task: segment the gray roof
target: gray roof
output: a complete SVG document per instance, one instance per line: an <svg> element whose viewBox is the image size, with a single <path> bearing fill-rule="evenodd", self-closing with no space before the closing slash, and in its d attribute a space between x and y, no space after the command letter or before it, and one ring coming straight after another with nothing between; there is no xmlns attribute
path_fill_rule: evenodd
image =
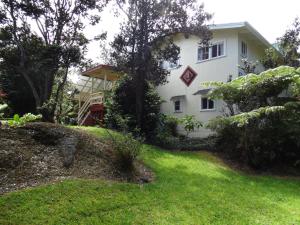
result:
<svg viewBox="0 0 300 225"><path fill-rule="evenodd" d="M187 96L185 95L176 95L178 96L173 96L169 99L172 100L180 98L185 98Z"/></svg>
<svg viewBox="0 0 300 225"><path fill-rule="evenodd" d="M246 30L254 36L262 43L267 47L273 47L274 49L273 45L268 42L259 32L246 21L242 22L230 23L219 24L215 24L209 25L209 27L212 31L217 30L234 29L244 29Z"/></svg>
<svg viewBox="0 0 300 225"><path fill-rule="evenodd" d="M231 29L244 27L246 22L238 22L236 23L229 23L217 24L213 24L209 25L209 28L213 30L224 29Z"/></svg>
<svg viewBox="0 0 300 225"><path fill-rule="evenodd" d="M193 95L207 95L208 93L211 89L212 88L208 88L204 89L201 89L194 93Z"/></svg>

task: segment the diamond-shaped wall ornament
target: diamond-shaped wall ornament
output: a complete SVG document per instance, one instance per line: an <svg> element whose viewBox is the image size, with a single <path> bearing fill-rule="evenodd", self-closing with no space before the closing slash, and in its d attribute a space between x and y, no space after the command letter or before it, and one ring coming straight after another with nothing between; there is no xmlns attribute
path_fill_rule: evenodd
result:
<svg viewBox="0 0 300 225"><path fill-rule="evenodd" d="M197 75L197 74L192 68L188 66L183 73L180 78L188 87L190 85Z"/></svg>

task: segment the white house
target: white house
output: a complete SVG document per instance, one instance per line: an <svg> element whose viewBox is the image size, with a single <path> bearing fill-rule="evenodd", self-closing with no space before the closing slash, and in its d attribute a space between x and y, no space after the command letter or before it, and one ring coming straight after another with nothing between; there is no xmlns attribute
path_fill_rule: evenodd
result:
<svg viewBox="0 0 300 225"><path fill-rule="evenodd" d="M199 37L193 36L186 37L180 33L174 37L175 44L180 47L180 58L177 64L164 63L170 71L170 75L168 78L168 83L157 88L158 92L164 101L161 107L161 112L165 114L172 115L179 118L185 115L195 115L195 118L205 123L224 112L224 104L220 101L214 101L207 99L206 95L209 90L199 85L203 82L210 81L222 81L226 82L231 75L233 79L243 74L241 70L237 67L241 64L241 59L246 58L252 61L257 61L262 57L266 48L273 47L270 43L247 22L242 22L238 23L233 23L214 25L210 26L213 36L210 47L199 47ZM207 136L211 131L203 128L191 134L194 136ZM263 65L257 65L257 72L263 71Z"/></svg>

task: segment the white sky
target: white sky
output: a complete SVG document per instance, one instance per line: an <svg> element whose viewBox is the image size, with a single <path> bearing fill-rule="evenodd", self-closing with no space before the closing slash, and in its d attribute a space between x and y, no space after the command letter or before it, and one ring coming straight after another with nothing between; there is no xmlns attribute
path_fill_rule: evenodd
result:
<svg viewBox="0 0 300 225"><path fill-rule="evenodd" d="M300 0L221 0L199 0L199 3L203 2L205 6L205 11L215 14L214 15L210 23L226 23L247 21L271 43L275 42L276 38L281 36L284 32L292 23L297 16L300 17ZM87 36L91 38L105 30L108 31L108 41L112 40L114 35L118 32L119 23L121 22L120 16L117 18L114 17L110 7L107 7L102 15L102 22L94 27L88 27L86 31ZM101 63L100 54L101 50L98 43L90 43L87 57L91 58L94 62Z"/></svg>

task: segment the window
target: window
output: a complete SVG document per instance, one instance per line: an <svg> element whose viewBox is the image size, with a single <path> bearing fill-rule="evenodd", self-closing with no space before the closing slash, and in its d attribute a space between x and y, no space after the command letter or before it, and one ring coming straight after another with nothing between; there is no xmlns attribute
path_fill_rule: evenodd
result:
<svg viewBox="0 0 300 225"><path fill-rule="evenodd" d="M208 47L199 47L198 50L198 61L208 60L209 59L216 58L222 56L226 55L225 54L224 46L224 42L217 42L219 43L214 43L212 46Z"/></svg>
<svg viewBox="0 0 300 225"><path fill-rule="evenodd" d="M210 99L206 98L208 97L204 97L202 98L201 99L201 110L205 110L214 109L214 101Z"/></svg>
<svg viewBox="0 0 300 225"><path fill-rule="evenodd" d="M170 69L174 69L179 67L179 58L176 62L172 62L164 61L159 62L159 66L163 69L167 69L166 70Z"/></svg>
<svg viewBox="0 0 300 225"><path fill-rule="evenodd" d="M174 111L177 112L181 112L181 104L180 100L176 100L175 102L174 100Z"/></svg>
<svg viewBox="0 0 300 225"><path fill-rule="evenodd" d="M223 56L224 54L224 46L223 41L222 43L214 44L212 47L212 58L219 57L219 56Z"/></svg>
<svg viewBox="0 0 300 225"><path fill-rule="evenodd" d="M162 69L168 69L168 63L165 61L161 61L160 60L159 65Z"/></svg>
<svg viewBox="0 0 300 225"><path fill-rule="evenodd" d="M175 61L177 62L169 62L169 68L172 69L177 68L179 65L179 60L179 59Z"/></svg>
<svg viewBox="0 0 300 225"><path fill-rule="evenodd" d="M198 48L198 60L200 61L209 59L209 47L202 47Z"/></svg>
<svg viewBox="0 0 300 225"><path fill-rule="evenodd" d="M246 43L242 41L241 44L241 50L242 56L247 56L247 44Z"/></svg>

